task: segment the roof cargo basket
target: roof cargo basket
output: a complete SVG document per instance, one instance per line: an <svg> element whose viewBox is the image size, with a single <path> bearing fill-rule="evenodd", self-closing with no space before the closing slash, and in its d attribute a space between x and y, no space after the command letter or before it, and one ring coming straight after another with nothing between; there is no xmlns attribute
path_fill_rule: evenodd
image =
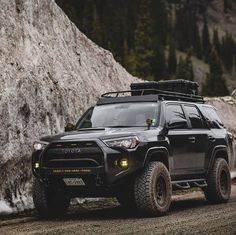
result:
<svg viewBox="0 0 236 235"><path fill-rule="evenodd" d="M109 92L102 95L102 98L115 98L125 96L125 97L130 96L137 96L156 95L157 99L160 100L174 100L190 102L204 103L204 100L202 96L198 96L198 83L190 81L182 80L167 80L169 81L151 82L138 83L134 83L130 84L131 90L121 91Z"/></svg>
<svg viewBox="0 0 236 235"><path fill-rule="evenodd" d="M132 91L145 89L145 90L149 89L153 89L167 91L181 93L192 95L198 95L198 87L199 87L198 83L186 80L170 80L166 81L152 82L136 83L132 83L130 86ZM133 92L132 95L140 95L136 93L138 92Z"/></svg>

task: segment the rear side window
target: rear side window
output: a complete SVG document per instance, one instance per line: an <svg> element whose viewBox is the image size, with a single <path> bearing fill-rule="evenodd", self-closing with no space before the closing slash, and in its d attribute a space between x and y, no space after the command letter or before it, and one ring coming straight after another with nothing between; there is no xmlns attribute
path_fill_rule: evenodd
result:
<svg viewBox="0 0 236 235"><path fill-rule="evenodd" d="M187 114L190 120L192 128L195 129L199 129L204 128L204 123L201 115L198 110L195 106L185 106L187 105L184 106Z"/></svg>
<svg viewBox="0 0 236 235"><path fill-rule="evenodd" d="M168 104L167 108L166 109L166 122L168 123L173 119L182 119L186 120L186 118L183 111L181 106L176 104ZM186 127L187 129L187 124Z"/></svg>
<svg viewBox="0 0 236 235"><path fill-rule="evenodd" d="M211 128L215 128L220 129L218 128L224 127L224 126L216 111L213 107L204 106L203 108L207 117L209 123L211 127Z"/></svg>

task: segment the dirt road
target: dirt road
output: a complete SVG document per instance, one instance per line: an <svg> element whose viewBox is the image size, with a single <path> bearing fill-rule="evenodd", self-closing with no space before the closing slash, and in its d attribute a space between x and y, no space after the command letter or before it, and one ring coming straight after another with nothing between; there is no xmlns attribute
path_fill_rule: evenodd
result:
<svg viewBox="0 0 236 235"><path fill-rule="evenodd" d="M151 218L143 218L131 212L123 211L115 201L105 201L97 203L88 203L84 206L70 209L69 214L62 220L57 220L45 221L38 219L36 215L19 216L14 218L1 218L0 225L0 235L21 234L107 234L220 234L224 235L229 234L236 234L236 185L233 185L230 203L217 205L208 205L200 191L188 193L184 195L177 195L173 196L173 202L169 214L163 217Z"/></svg>

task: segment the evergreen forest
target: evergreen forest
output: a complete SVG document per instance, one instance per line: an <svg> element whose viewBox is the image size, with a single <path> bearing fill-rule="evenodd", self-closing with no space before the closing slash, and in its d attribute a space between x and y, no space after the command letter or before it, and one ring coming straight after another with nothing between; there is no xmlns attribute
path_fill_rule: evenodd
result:
<svg viewBox="0 0 236 235"><path fill-rule="evenodd" d="M224 74L232 74L236 66L236 41L229 31L219 35L218 26L210 30L208 22L208 10L209 4L212 4L212 0L56 0L58 4L83 33L100 46L111 51L116 59L133 75L151 81L157 81L165 79L185 79L194 81L194 67L192 61L193 57L203 61L209 65L209 71L202 87L202 94L210 96L221 96L229 94ZM222 12L226 14L231 11L234 11L235 0L218 0L222 2Z"/></svg>

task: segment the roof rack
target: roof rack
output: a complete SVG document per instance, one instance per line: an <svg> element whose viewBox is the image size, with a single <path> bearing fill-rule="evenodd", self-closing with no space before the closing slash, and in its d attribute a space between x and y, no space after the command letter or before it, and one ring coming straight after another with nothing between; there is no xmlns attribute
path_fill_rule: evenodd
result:
<svg viewBox="0 0 236 235"><path fill-rule="evenodd" d="M167 91L156 89L136 89L134 90L130 90L118 91L105 93L100 97L105 98L110 98L125 97L129 96L129 95L124 95L124 94L128 93L130 93L130 97L131 96L136 96L153 95L157 95L157 99L160 100L171 100L182 101L200 103L205 103L205 102L202 96L195 95L191 94L187 94L176 92ZM122 96L119 95L123 94Z"/></svg>

